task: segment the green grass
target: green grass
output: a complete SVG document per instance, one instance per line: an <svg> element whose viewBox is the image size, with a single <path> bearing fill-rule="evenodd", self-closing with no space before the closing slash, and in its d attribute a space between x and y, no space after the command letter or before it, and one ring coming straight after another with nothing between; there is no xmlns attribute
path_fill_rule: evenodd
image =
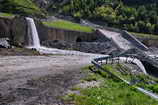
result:
<svg viewBox="0 0 158 105"><path fill-rule="evenodd" d="M0 13L0 17L2 17L13 18L15 15L8 13Z"/></svg>
<svg viewBox="0 0 158 105"><path fill-rule="evenodd" d="M43 13L39 7L34 4L32 0L4 0L2 3L1 1L0 8L3 12L12 13L24 15L43 15Z"/></svg>
<svg viewBox="0 0 158 105"><path fill-rule="evenodd" d="M137 86L138 86L150 91L154 91L152 92L158 94L158 85L156 84L148 84L150 83L154 81L154 82L158 83L158 79L154 77L147 75L141 74L133 75L129 73L130 70L122 65L121 64L118 64L114 65L104 65L103 67L107 70L108 70L114 74L130 82L131 81L135 80L139 80L139 82L135 84L132 85ZM120 67L126 71L127 71L127 72L123 74L124 73L122 73L117 70L121 68Z"/></svg>
<svg viewBox="0 0 158 105"><path fill-rule="evenodd" d="M103 73L104 76L96 74L92 74L95 75L91 77L97 76L96 77L97 79L102 80L102 83L100 87L93 88L81 89L80 90L80 94L70 94L64 97L63 99L67 102L72 102L76 105L158 105L158 101L155 100L149 97L138 91L133 87L128 85L117 79L110 76L106 73ZM106 69L113 69L111 65L107 65Z"/></svg>
<svg viewBox="0 0 158 105"><path fill-rule="evenodd" d="M52 27L64 29L72 30L76 31L89 32L93 32L94 31L93 28L85 26L83 26L79 24L68 21L62 20L57 20L59 21L47 22L43 22L44 24L50 27Z"/></svg>
<svg viewBox="0 0 158 105"><path fill-rule="evenodd" d="M158 35L148 34L140 33L130 32L131 34L139 38L145 38L154 39L158 40Z"/></svg>

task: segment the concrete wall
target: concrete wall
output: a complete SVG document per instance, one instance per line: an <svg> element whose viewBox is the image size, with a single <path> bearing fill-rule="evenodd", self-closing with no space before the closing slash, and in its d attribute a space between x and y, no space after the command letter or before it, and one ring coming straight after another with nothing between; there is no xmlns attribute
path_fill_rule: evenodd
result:
<svg viewBox="0 0 158 105"><path fill-rule="evenodd" d="M122 36L131 42L133 43L131 44L133 44L138 48L144 50L148 50L148 47L146 46L133 35L132 35L126 31L122 31Z"/></svg>
<svg viewBox="0 0 158 105"><path fill-rule="evenodd" d="M133 35L132 35L129 33L127 31L114 28L104 27L106 30L113 31L121 34L123 38L124 38L130 42L137 48L141 49L142 50L148 50L148 47L145 45L140 41Z"/></svg>
<svg viewBox="0 0 158 105"><path fill-rule="evenodd" d="M11 27L10 27L12 24L12 20L11 19L3 18L0 17L0 38L3 38L10 37L10 33Z"/></svg>
<svg viewBox="0 0 158 105"><path fill-rule="evenodd" d="M20 17L11 18L11 19L8 18L4 18L0 17L0 38L9 38L12 44L17 45L21 45L19 46L24 45L25 45L25 38L27 34L26 26L27 28L27 26L24 18Z"/></svg>
<svg viewBox="0 0 158 105"><path fill-rule="evenodd" d="M52 40L59 40L71 42L81 41L84 42L86 41L87 42L93 41L97 39L97 33L93 32L93 33L82 32L78 31L66 30L67 29L54 28L45 26L40 23L37 23L37 27L39 35L41 41Z"/></svg>

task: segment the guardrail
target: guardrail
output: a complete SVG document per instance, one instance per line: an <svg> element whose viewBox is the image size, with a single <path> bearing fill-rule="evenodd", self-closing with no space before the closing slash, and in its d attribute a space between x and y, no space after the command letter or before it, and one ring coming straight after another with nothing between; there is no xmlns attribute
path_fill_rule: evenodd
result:
<svg viewBox="0 0 158 105"><path fill-rule="evenodd" d="M130 82L114 74L108 70L106 70L106 69L102 67L102 63L104 59L105 60L107 61L109 59L114 59L112 58L117 57L117 55L115 56L109 56L96 58L91 61L91 62L97 69L107 73L110 74L110 75L115 77L120 80L129 85L132 84ZM150 91L144 89L140 87L135 86L136 89L141 92L157 100L158 100L158 95L154 93L153 93Z"/></svg>

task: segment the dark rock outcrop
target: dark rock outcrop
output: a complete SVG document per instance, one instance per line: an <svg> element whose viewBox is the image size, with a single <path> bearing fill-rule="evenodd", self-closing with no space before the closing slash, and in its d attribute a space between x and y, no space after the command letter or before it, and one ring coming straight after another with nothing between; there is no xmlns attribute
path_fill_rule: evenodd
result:
<svg viewBox="0 0 158 105"><path fill-rule="evenodd" d="M111 53L113 50L117 50L116 48L111 41L101 42L76 42L78 43L74 42L70 42L55 40L54 41L50 40L51 41L44 41L42 44L42 45L52 48L64 49L69 50L75 50L88 53L94 53L107 54Z"/></svg>
<svg viewBox="0 0 158 105"><path fill-rule="evenodd" d="M27 31L27 26L25 18L21 17L23 18L17 18L13 19L12 27L11 34L11 39L13 43L13 44L23 46L23 45L27 45L26 41Z"/></svg>
<svg viewBox="0 0 158 105"><path fill-rule="evenodd" d="M9 38L12 45L21 46L25 45L25 39L27 32L26 28L27 26L24 18L20 17L16 17L12 19L4 18L0 18L0 38Z"/></svg>
<svg viewBox="0 0 158 105"><path fill-rule="evenodd" d="M1 18L0 16L0 38L3 38L10 37L10 32L12 24L12 20L7 18Z"/></svg>

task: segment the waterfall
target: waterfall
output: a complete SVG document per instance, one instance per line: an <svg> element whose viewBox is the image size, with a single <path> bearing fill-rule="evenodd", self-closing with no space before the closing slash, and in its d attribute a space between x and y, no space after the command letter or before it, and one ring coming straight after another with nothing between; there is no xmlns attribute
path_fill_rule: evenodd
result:
<svg viewBox="0 0 158 105"><path fill-rule="evenodd" d="M26 20L28 24L28 48L32 48L39 49L40 47L40 41L36 27L34 20L32 18L26 17Z"/></svg>
<svg viewBox="0 0 158 105"><path fill-rule="evenodd" d="M33 48L40 52L42 54L55 54L70 55L86 55L84 56L91 55L96 55L98 54L93 54L85 53L77 51L66 50L62 50L53 48L48 48L40 45L40 41L36 27L35 23L33 19L29 17L26 17L26 19L28 26L28 31L27 29L28 33L28 44L27 48L31 48L31 49Z"/></svg>

